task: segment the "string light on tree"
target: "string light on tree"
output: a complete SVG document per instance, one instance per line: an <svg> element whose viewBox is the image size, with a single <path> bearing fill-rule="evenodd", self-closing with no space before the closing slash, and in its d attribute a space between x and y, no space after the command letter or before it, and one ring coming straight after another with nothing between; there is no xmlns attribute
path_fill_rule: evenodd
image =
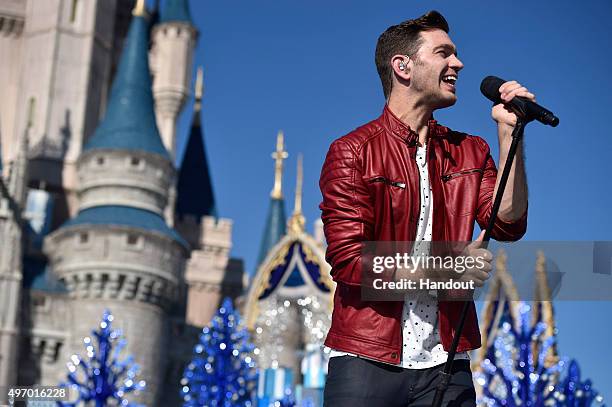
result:
<svg viewBox="0 0 612 407"><path fill-rule="evenodd" d="M60 384L60 387L72 388L79 395L75 401L67 402L58 402L59 406L64 407L91 406L102 407L109 405L131 407L140 407L140 404L130 403L126 397L131 393L143 390L146 382L137 378L139 368L131 355L120 360L120 355L127 343L122 337L121 330L111 328L114 318L110 311L106 310L97 330L92 331L93 339L89 337L84 338L86 357L84 358L77 355L73 355L67 365L69 372L67 381Z"/></svg>
<svg viewBox="0 0 612 407"><path fill-rule="evenodd" d="M252 405L252 397L257 381L257 374L253 357L255 349L254 345L250 343L248 331L242 325L239 315L234 309L230 299L226 298L217 313L213 318L209 326L203 328L198 344L194 347L194 357L185 370L181 385L181 395L184 402L183 407L199 407L203 406L216 407L242 406L247 407Z"/></svg>
<svg viewBox="0 0 612 407"><path fill-rule="evenodd" d="M556 344L556 335L546 335L547 324L542 321L532 324L531 319L531 305L521 301L518 306L518 322L514 324L509 312L505 313L501 325L501 329L481 365L483 370L475 374L476 381L482 388L483 393L479 402L490 407L498 406L555 407L577 407L604 406L603 399L593 387L590 380L582 381L578 364L574 359L569 362L564 358L553 363L546 363L547 354Z"/></svg>

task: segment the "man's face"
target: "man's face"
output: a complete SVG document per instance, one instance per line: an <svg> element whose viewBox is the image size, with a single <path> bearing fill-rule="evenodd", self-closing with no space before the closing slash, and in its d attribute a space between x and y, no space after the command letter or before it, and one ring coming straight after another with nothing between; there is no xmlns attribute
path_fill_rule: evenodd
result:
<svg viewBox="0 0 612 407"><path fill-rule="evenodd" d="M420 33L423 42L417 54L413 56L414 62L411 72L410 87L419 95L419 99L433 109L445 108L454 104L457 99L455 92L455 83L458 77L458 72L463 68L463 64L457 57L456 48L447 33L442 30L437 30L424 31Z"/></svg>

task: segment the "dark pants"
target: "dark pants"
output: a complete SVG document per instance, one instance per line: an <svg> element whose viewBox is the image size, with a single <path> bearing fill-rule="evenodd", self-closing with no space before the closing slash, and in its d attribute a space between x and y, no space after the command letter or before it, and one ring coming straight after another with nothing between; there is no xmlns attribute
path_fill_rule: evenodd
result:
<svg viewBox="0 0 612 407"><path fill-rule="evenodd" d="M443 370L443 364L435 367L424 369L407 369L352 356L340 356L330 358L328 374L324 391L324 407L431 407L437 385L439 381L438 372ZM456 360L453 364L452 378L444 397L442 405L448 407L475 407L475 393L469 361L465 360Z"/></svg>

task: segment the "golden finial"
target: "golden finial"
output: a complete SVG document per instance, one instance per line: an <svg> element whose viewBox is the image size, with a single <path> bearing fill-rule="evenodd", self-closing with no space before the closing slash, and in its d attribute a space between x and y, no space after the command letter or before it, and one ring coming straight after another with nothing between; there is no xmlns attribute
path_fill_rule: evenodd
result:
<svg viewBox="0 0 612 407"><path fill-rule="evenodd" d="M303 173L302 154L299 153L297 163L297 174L295 195L295 199L294 210L292 215L288 222L288 227L291 232L296 234L300 233L304 231L305 222L305 218L302 212L302 195Z"/></svg>
<svg viewBox="0 0 612 407"><path fill-rule="evenodd" d="M199 112L201 108L201 99L202 101L204 87L203 82L203 70L200 65L197 70L195 85L195 89L194 96L195 100L194 109L197 112Z"/></svg>
<svg viewBox="0 0 612 407"><path fill-rule="evenodd" d="M145 0L137 0L133 10L132 11L132 15L136 17L136 16L145 17L148 15L146 7Z"/></svg>
<svg viewBox="0 0 612 407"><path fill-rule="evenodd" d="M271 197L275 199L282 199L282 178L283 160L288 157L288 153L284 149L284 134L282 130L277 133L276 151L272 153L272 157L275 161L275 173L274 184L273 189L271 193Z"/></svg>

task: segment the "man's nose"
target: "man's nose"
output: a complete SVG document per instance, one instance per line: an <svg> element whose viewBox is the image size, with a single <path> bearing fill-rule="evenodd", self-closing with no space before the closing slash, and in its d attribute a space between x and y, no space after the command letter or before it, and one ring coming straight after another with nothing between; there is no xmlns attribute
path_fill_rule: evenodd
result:
<svg viewBox="0 0 612 407"><path fill-rule="evenodd" d="M456 70L457 71L462 70L464 66L457 56L453 55L451 60L450 63L450 67Z"/></svg>

